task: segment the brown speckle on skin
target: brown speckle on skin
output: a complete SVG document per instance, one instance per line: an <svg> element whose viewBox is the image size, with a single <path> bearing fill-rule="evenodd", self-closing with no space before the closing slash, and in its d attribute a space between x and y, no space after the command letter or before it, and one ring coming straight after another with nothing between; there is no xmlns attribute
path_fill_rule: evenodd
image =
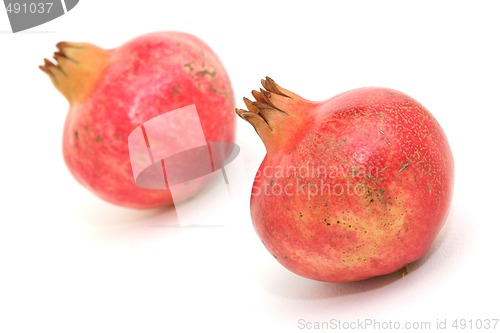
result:
<svg viewBox="0 0 500 333"><path fill-rule="evenodd" d="M98 141L98 143L102 142L103 139L102 138L100 135L97 135L95 139L97 143Z"/></svg>
<svg viewBox="0 0 500 333"><path fill-rule="evenodd" d="M197 87L200 91L204 92L205 91L205 87L199 82L197 83Z"/></svg>
<svg viewBox="0 0 500 333"><path fill-rule="evenodd" d="M409 166L410 162L406 161L408 162L403 163L401 167L398 171L400 173L403 171Z"/></svg>
<svg viewBox="0 0 500 333"><path fill-rule="evenodd" d="M176 83L172 89L172 96L175 97L179 95L179 91L180 91L178 83L177 85Z"/></svg>
<svg viewBox="0 0 500 333"><path fill-rule="evenodd" d="M184 64L184 66L187 70L192 71L194 70L194 67L193 67L191 62L189 63Z"/></svg>
<svg viewBox="0 0 500 333"><path fill-rule="evenodd" d="M210 84L209 88L212 92L222 95L226 97L228 96L228 93L224 91L221 91L217 90L213 84Z"/></svg>
<svg viewBox="0 0 500 333"><path fill-rule="evenodd" d="M213 78L215 77L216 73L215 71L211 71L204 69L206 70L199 71L195 73L195 76L203 76L207 75Z"/></svg>
<svg viewBox="0 0 500 333"><path fill-rule="evenodd" d="M75 139L78 140L79 140L79 134L78 130L75 130L74 133Z"/></svg>

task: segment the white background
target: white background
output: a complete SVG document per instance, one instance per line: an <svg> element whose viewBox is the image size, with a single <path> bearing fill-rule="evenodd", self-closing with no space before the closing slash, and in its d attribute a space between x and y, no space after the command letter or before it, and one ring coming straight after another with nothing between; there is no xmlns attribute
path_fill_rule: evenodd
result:
<svg viewBox="0 0 500 333"><path fill-rule="evenodd" d="M500 85L499 16L495 1L346 1L342 2L310 1L301 3L270 1L237 2L205 1L109 1L83 0L65 16L25 32L12 35L5 11L0 8L0 179L0 332L121 332L300 332L299 320L314 321L373 319L390 321L432 322L447 320L448 332L454 319L500 318L498 259L500 248L498 122ZM220 200L215 185L182 207L196 224L222 224L222 227L176 228L177 215L173 210L135 211L110 205L93 196L73 180L62 160L61 139L67 103L37 66L55 50L55 44L61 40L88 41L110 49L140 34L163 30L181 30L200 36L221 57L232 79L239 108L244 106L241 99L259 86L260 78L269 75L282 85L312 100L322 100L349 89L371 85L392 87L415 97L435 115L449 137L457 170L452 211L434 246L422 260L412 265L410 274L401 279L398 274L349 284L328 284L300 278L281 267L263 247L252 228L249 212L250 183L266 151L251 126L238 119L238 138L244 167L240 174L242 185L232 192L231 201Z"/></svg>

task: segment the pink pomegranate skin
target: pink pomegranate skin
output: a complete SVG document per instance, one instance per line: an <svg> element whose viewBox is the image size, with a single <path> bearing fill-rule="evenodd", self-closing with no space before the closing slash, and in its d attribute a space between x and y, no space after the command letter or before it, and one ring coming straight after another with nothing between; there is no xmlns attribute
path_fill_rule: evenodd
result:
<svg viewBox="0 0 500 333"><path fill-rule="evenodd" d="M51 77L54 84L66 97L70 103L70 109L65 124L63 138L63 150L65 162L73 175L79 182L106 201L123 206L137 208L151 208L173 204L170 190L153 190L139 188L134 181L127 143L128 135L137 127L156 116L195 103L206 139L213 142L234 142L235 131L234 96L229 78L221 62L214 52L201 40L189 34L178 32L159 32L140 36L113 50L105 50L90 44L62 42L58 44L59 51L55 53L56 65L47 60L41 68ZM194 182L186 187L185 196L191 195L204 186L203 182ZM190 140L190 129L179 124L179 136L184 140Z"/></svg>
<svg viewBox="0 0 500 333"><path fill-rule="evenodd" d="M451 204L454 173L453 157L445 134L434 117L418 102L401 92L384 88L363 88L345 92L321 103L308 101L280 87L268 77L263 83L265 90L252 92L257 102L245 101L249 110L237 110L238 114L254 126L266 145L267 154L258 171L253 187L251 199L251 214L255 229L265 246L280 263L291 271L308 278L330 282L354 281L394 272L417 260L428 250L445 220Z"/></svg>

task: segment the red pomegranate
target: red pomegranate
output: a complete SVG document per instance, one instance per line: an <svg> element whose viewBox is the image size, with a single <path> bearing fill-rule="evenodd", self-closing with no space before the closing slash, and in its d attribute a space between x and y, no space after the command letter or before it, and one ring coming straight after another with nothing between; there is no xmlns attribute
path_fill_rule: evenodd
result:
<svg viewBox="0 0 500 333"><path fill-rule="evenodd" d="M360 280L393 272L418 259L428 250L443 224L449 211L452 196L454 172L453 158L445 134L436 120L421 104L401 92L384 88L364 88L348 91L322 102L309 101L279 86L269 77L262 81L263 89L251 92L257 101L244 100L248 110L237 110L238 115L252 124L265 144L267 154L259 169L254 182L251 199L251 214L255 229L265 246L280 263L293 272L312 279L332 282Z"/></svg>
<svg viewBox="0 0 500 333"><path fill-rule="evenodd" d="M206 142L234 142L235 131L234 96L229 78L219 58L203 41L189 34L178 32L159 32L140 36L115 49L107 50L85 43L60 42L57 46L59 50L54 54L55 64L46 59L41 69L48 74L54 84L71 104L64 128L63 143L64 159L73 176L82 184L103 199L115 204L135 208L150 208L172 204L173 200L169 190L154 190L139 188L135 183L131 168L127 138L132 131L149 120L170 111L195 104ZM182 116L177 124L170 124L170 130L175 129L180 140L190 141L194 133ZM193 181L185 186L184 196L192 195L206 183Z"/></svg>

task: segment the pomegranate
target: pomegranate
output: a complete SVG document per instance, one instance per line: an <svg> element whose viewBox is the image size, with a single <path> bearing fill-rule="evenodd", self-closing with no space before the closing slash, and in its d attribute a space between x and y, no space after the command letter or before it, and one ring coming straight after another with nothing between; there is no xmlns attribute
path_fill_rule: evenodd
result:
<svg viewBox="0 0 500 333"><path fill-rule="evenodd" d="M235 110L240 117L252 124L263 141L267 152L254 181L251 199L251 215L256 232L265 246L282 265L299 275L320 281L335 282L360 280L397 271L421 257L429 248L446 219L452 198L454 171L453 157L445 134L436 120L421 104L403 93L387 88L368 87L345 92L323 102L309 101L279 86L269 77L262 81L263 89L251 92L256 101L244 100L248 110Z"/></svg>
<svg viewBox="0 0 500 333"><path fill-rule="evenodd" d="M203 42L194 36L179 32L157 32L138 37L115 49L107 50L88 43L60 42L57 46L58 50L54 55L55 63L45 59L45 64L39 67L49 76L56 87L69 101L70 107L65 124L63 138L63 153L66 164L74 177L81 183L104 200L119 205L136 208L151 208L172 204L173 200L169 190L152 190L137 187L132 173L127 138L132 131L147 121L166 112L195 104L206 141L234 143L236 119L234 113L234 96L229 78L218 56ZM170 124L168 131L176 130L179 140L189 141L194 134L181 116L177 124ZM197 191L206 183L194 181L186 185L185 198Z"/></svg>

